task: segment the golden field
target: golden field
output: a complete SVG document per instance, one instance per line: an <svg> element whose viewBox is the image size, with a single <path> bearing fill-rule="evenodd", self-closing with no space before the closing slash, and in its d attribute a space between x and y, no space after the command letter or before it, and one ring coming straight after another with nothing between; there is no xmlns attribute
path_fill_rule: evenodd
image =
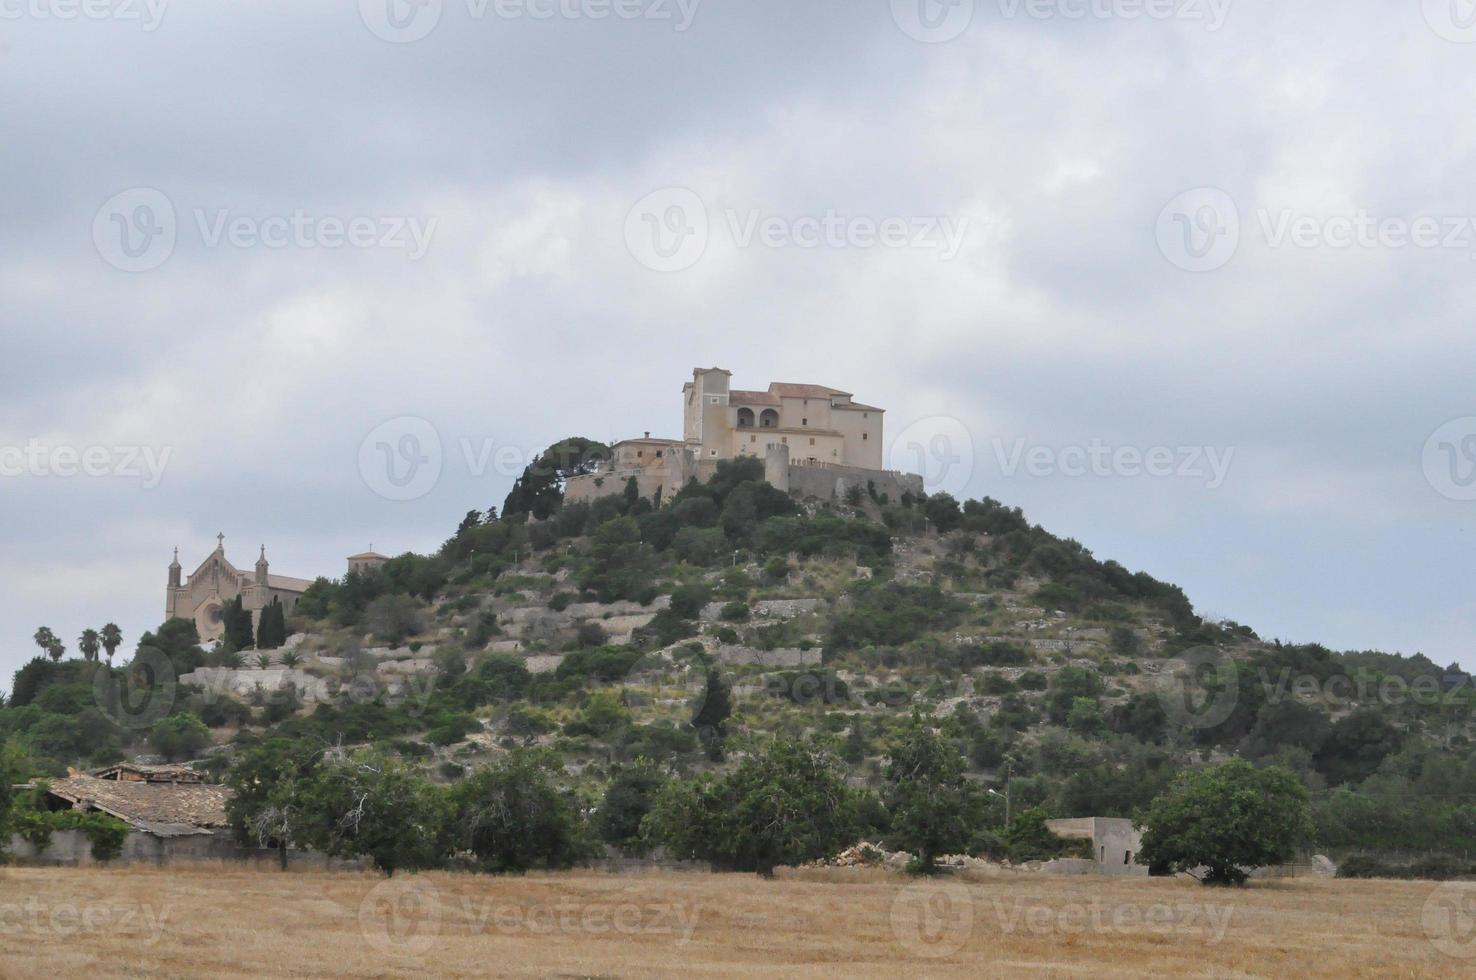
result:
<svg viewBox="0 0 1476 980"><path fill-rule="evenodd" d="M386 879L369 873L274 872L226 865L159 869L0 869L0 977L514 976L519 977L766 976L1213 977L1468 977L1476 975L1476 885L1302 879L1259 882L1240 890L1209 889L1187 880L1014 876L918 883L872 870L792 871L770 882L746 875L569 873L500 878L439 873Z"/></svg>

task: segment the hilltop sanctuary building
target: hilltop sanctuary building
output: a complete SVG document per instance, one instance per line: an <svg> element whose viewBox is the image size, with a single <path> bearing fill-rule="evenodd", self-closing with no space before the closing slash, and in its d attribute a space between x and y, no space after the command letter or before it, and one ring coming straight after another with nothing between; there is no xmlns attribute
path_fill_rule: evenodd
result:
<svg viewBox="0 0 1476 980"><path fill-rule="evenodd" d="M922 477L883 469L884 409L854 401L851 393L817 384L771 383L766 391L735 390L730 384L731 372L720 368L697 369L683 387L683 439L677 440L645 437L616 443L610 463L595 473L571 478L566 485L566 499L586 501L622 492L633 477L643 497L668 500L692 478L705 483L721 460L750 456L765 462L765 479L780 490L823 499L841 498L853 484L896 498L905 492L922 495Z"/></svg>

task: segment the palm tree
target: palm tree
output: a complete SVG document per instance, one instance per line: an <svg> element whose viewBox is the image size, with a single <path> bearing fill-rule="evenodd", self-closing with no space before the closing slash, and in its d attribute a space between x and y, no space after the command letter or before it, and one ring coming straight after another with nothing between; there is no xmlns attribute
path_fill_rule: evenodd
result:
<svg viewBox="0 0 1476 980"><path fill-rule="evenodd" d="M33 636L33 640L56 662L60 661L65 652L65 645L59 640L51 629L43 626L37 629Z"/></svg>
<svg viewBox="0 0 1476 980"><path fill-rule="evenodd" d="M260 653L256 658L256 662L259 668L266 669L271 666L271 656L266 653Z"/></svg>
<svg viewBox="0 0 1476 980"><path fill-rule="evenodd" d="M102 628L100 639L110 665L117 647L121 645L123 639L120 629L115 623L109 622Z"/></svg>
<svg viewBox="0 0 1476 980"><path fill-rule="evenodd" d="M289 651L281 655L280 660L283 665L289 668L294 668L300 663L301 657L294 651Z"/></svg>
<svg viewBox="0 0 1476 980"><path fill-rule="evenodd" d="M101 647L99 634L96 630L89 628L83 631L78 640L79 649L87 661L95 661Z"/></svg>

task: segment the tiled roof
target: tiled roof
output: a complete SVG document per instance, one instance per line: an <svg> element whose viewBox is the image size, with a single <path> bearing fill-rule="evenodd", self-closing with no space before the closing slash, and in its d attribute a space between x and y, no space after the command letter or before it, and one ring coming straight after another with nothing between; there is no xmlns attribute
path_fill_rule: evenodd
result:
<svg viewBox="0 0 1476 980"><path fill-rule="evenodd" d="M120 763L91 771L90 775L105 780L126 780L132 778L142 781L155 782L202 783L205 778L205 774L183 765L147 765L132 763Z"/></svg>
<svg viewBox="0 0 1476 980"><path fill-rule="evenodd" d="M273 589L292 592L304 592L312 585L314 581L292 577L273 574L268 573L268 586Z"/></svg>
<svg viewBox="0 0 1476 980"><path fill-rule="evenodd" d="M386 561L391 560L386 556L373 551L367 551L362 553L350 556L347 560L355 561L360 560L382 560Z"/></svg>
<svg viewBox="0 0 1476 980"><path fill-rule="evenodd" d="M731 390L729 397L730 406L758 406L779 408L781 404L779 395L769 392L765 392L741 390Z"/></svg>
<svg viewBox="0 0 1476 980"><path fill-rule="evenodd" d="M177 836L199 833L228 825L225 806L232 794L228 787L210 784L192 784L102 779L89 775L75 775L49 783L49 792L70 803L109 813L137 828L162 836Z"/></svg>
<svg viewBox="0 0 1476 980"><path fill-rule="evenodd" d="M852 393L820 385L808 384L776 383L770 385L770 392L782 398L808 398L825 399L839 394L848 396Z"/></svg>
<svg viewBox="0 0 1476 980"><path fill-rule="evenodd" d="M832 406L836 410L855 410L876 412L880 413L886 411L881 408L860 403L851 402L844 404L836 404Z"/></svg>

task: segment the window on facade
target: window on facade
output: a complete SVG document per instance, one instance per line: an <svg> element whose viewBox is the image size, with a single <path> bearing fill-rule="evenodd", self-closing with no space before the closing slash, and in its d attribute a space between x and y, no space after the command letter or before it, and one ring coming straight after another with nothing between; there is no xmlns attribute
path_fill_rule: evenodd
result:
<svg viewBox="0 0 1476 980"><path fill-rule="evenodd" d="M802 425L807 426L808 424L808 419L806 418L802 418Z"/></svg>
<svg viewBox="0 0 1476 980"><path fill-rule="evenodd" d="M659 459L663 457L663 452L659 450L655 452L655 457Z"/></svg>
<svg viewBox="0 0 1476 980"><path fill-rule="evenodd" d="M862 440L867 442L869 434L865 433L862 434Z"/></svg>
<svg viewBox="0 0 1476 980"><path fill-rule="evenodd" d="M815 438L811 437L809 440L809 444L812 446L816 444L816 442Z"/></svg>
<svg viewBox="0 0 1476 980"><path fill-rule="evenodd" d="M643 457L643 451L638 450L636 453L637 458L639 458Z"/></svg>
<svg viewBox="0 0 1476 980"><path fill-rule="evenodd" d="M787 445L787 437L781 437L781 444Z"/></svg>
<svg viewBox="0 0 1476 980"><path fill-rule="evenodd" d="M756 440L756 436L754 435L750 435L750 442L755 444Z"/></svg>

